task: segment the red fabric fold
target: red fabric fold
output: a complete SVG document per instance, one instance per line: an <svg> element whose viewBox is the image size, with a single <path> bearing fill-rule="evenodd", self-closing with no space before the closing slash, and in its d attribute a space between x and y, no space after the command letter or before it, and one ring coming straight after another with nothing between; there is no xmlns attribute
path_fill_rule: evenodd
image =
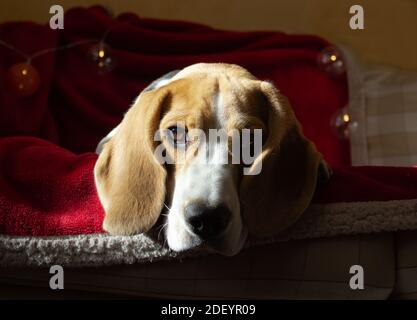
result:
<svg viewBox="0 0 417 320"><path fill-rule="evenodd" d="M0 233L11 235L31 235L36 236L78 234L102 232L101 226L103 218L103 212L94 187L93 168L97 156L92 153L77 155L54 144L38 138L30 137L11 137L9 138L0 138Z"/></svg>

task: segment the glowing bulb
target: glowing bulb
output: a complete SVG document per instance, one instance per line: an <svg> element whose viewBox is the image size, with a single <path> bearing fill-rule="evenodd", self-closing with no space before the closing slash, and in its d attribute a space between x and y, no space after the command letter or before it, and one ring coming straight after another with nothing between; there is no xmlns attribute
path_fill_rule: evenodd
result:
<svg viewBox="0 0 417 320"><path fill-rule="evenodd" d="M9 68L6 74L6 82L15 95L22 97L28 97L32 95L37 92L40 86L40 77L39 73L35 67L28 63L17 63Z"/></svg>
<svg viewBox="0 0 417 320"><path fill-rule="evenodd" d="M333 77L337 77L341 75L345 72L345 65L342 53L335 47L327 47L322 50L318 56L318 60L317 61L319 68L326 72Z"/></svg>
<svg viewBox="0 0 417 320"><path fill-rule="evenodd" d="M337 111L332 117L330 123L331 128L335 135L341 139L349 139L350 135L355 132L358 126L358 122L353 119L350 115L347 107L346 107Z"/></svg>
<svg viewBox="0 0 417 320"><path fill-rule="evenodd" d="M104 73L112 70L114 66L114 62L111 49L105 44L103 43L98 43L90 48L89 53L90 58L96 65L98 69L98 73L100 74L104 74Z"/></svg>
<svg viewBox="0 0 417 320"><path fill-rule="evenodd" d="M344 114L343 117L343 121L345 122L349 122L350 118L348 114Z"/></svg>

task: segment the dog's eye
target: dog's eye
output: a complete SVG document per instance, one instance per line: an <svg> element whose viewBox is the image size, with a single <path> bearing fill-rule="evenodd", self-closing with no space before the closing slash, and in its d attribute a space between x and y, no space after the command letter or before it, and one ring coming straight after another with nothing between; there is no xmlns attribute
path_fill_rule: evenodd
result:
<svg viewBox="0 0 417 320"><path fill-rule="evenodd" d="M169 132L169 134L168 136L172 143L176 146L181 146L185 145L188 141L187 140L187 128L182 127L178 126L172 126L168 128Z"/></svg>

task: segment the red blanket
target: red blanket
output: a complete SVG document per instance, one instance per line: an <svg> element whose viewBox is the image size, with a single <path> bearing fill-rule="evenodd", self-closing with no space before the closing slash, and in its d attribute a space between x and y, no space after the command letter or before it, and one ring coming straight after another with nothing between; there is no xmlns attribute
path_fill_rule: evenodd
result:
<svg viewBox="0 0 417 320"><path fill-rule="evenodd" d="M315 36L291 35L275 32L226 32L195 24L144 19L131 14L123 14L113 20L100 6L88 9L72 9L65 16L65 30L54 31L45 26L28 23L9 23L0 25L0 39L11 43L17 48L30 54L44 49L92 38L99 38L111 27L105 42L111 47L114 69L106 74L98 74L96 66L87 56L92 44L84 45L43 55L33 60L33 65L40 71L41 87L36 94L28 98L18 98L1 85L0 93L0 233L12 235L64 235L102 232L101 225L103 213L95 191L92 173L96 155L92 153L98 141L117 125L123 114L140 91L154 79L167 72L198 62L227 62L240 64L260 78L272 80L289 99L308 137L313 140L328 162L336 168L331 182L316 194L315 202L367 201L417 198L417 168L349 168L349 145L332 134L329 123L332 115L347 103L347 86L345 76L335 79L319 69L316 63L319 52L330 44ZM0 48L0 77L13 64L21 61L19 56L7 49Z"/></svg>

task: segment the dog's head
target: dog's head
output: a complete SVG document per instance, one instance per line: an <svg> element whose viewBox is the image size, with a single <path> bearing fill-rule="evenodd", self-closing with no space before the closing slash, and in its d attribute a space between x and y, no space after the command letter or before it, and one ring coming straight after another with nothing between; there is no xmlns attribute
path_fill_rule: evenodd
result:
<svg viewBox="0 0 417 320"><path fill-rule="evenodd" d="M131 234L147 232L161 219L168 246L176 252L204 245L224 254L233 255L240 250L248 233L260 236L270 236L286 228L296 221L309 204L315 189L321 157L312 143L305 138L288 102L272 84L257 79L246 70L236 65L220 64L196 64L157 80L141 93L120 124L99 145L99 157L95 167L95 178L98 194L105 211L103 228L112 234ZM251 150L255 156L246 161L242 161L243 150ZM226 134L213 138L211 131L215 129ZM263 137L254 141L254 132L261 132ZM250 133L247 140L241 134L245 130ZM258 153L256 149L255 142L259 144Z"/></svg>

